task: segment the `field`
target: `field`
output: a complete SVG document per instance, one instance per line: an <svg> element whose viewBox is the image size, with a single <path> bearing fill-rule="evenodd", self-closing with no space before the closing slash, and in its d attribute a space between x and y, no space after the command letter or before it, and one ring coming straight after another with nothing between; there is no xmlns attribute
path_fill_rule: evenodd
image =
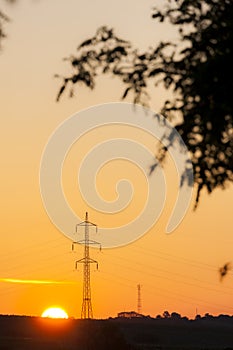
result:
<svg viewBox="0 0 233 350"><path fill-rule="evenodd" d="M207 317L192 321L185 319L156 319L146 318L124 319L92 320L81 320L71 319L65 320L57 319L43 319L39 317L13 316L2 315L0 318L0 350L56 350L60 349L69 350L97 350L101 349L120 350L176 350L233 350L233 318L225 316L219 317Z"/></svg>

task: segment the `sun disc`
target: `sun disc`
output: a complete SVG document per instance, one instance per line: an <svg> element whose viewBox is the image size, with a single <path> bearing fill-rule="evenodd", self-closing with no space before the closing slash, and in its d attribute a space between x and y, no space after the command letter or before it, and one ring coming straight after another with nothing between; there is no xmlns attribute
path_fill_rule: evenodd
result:
<svg viewBox="0 0 233 350"><path fill-rule="evenodd" d="M42 313L41 317L47 318L45 317L52 318L59 318L68 319L68 315L62 308L58 307L51 307L47 309Z"/></svg>

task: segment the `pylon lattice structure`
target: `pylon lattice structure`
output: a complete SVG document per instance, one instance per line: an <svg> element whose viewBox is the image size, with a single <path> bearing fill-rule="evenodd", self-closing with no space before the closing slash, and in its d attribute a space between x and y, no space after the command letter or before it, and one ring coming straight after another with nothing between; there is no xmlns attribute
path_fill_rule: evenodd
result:
<svg viewBox="0 0 233 350"><path fill-rule="evenodd" d="M76 270L79 263L83 264L83 297L81 313L81 319L92 319L93 315L91 297L91 293L90 270L90 264L95 263L98 270L98 262L90 257L90 253L89 249L90 245L99 245L101 249L100 243L89 239L89 226L95 227L97 233L97 225L93 223L88 220L88 213L86 212L85 220L76 226L76 233L79 226L84 226L85 230L85 234L84 239L76 242L73 242L72 246L72 250L74 250L74 245L79 244L84 245L84 254L83 258L76 261L75 266Z"/></svg>
<svg viewBox="0 0 233 350"><path fill-rule="evenodd" d="M142 305L141 300L141 285L139 284L137 285L138 295L137 310L138 314L141 314Z"/></svg>

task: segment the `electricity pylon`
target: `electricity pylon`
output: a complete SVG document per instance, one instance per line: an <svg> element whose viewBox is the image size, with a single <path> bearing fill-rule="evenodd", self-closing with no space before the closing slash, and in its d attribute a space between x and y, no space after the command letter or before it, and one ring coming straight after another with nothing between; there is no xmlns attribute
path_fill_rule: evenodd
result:
<svg viewBox="0 0 233 350"><path fill-rule="evenodd" d="M141 302L141 285L139 284L137 285L138 295L137 310L138 314L141 314L142 303Z"/></svg>
<svg viewBox="0 0 233 350"><path fill-rule="evenodd" d="M83 297L81 315L81 319L92 319L93 317L92 305L91 298L91 294L90 271L90 265L91 263L95 263L98 270L98 262L90 257L89 247L91 244L94 245L99 245L101 249L101 244L97 242L89 239L89 227L91 226L96 228L96 233L97 231L97 225L93 223L88 220L88 214L86 211L85 221L81 222L80 224L76 225L76 233L77 231L79 226L84 226L85 228L85 233L84 240L76 241L78 242L73 242L72 246L72 250L74 250L74 244L80 244L84 245L84 255L82 259L76 261L75 266L76 270L77 268L79 263L83 263Z"/></svg>

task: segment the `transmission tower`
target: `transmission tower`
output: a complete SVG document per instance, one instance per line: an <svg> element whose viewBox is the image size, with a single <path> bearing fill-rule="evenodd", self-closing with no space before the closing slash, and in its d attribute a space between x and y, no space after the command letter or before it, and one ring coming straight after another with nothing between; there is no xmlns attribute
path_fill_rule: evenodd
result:
<svg viewBox="0 0 233 350"><path fill-rule="evenodd" d="M76 232L78 231L78 227L84 226L85 230L85 234L84 239L76 242L73 242L72 246L72 250L74 250L74 245L79 244L84 245L84 255L82 259L76 261L75 266L76 270L79 263L83 264L83 297L81 315L81 319L92 319L93 315L91 298L91 294L90 271L90 264L95 263L98 270L98 262L90 257L90 253L89 249L90 245L99 245L101 250L101 245L97 242L89 239L89 226L95 227L97 233L97 225L93 223L88 220L88 213L86 212L85 220L76 226Z"/></svg>
<svg viewBox="0 0 233 350"><path fill-rule="evenodd" d="M142 303L141 302L141 286L139 283L137 286L138 295L137 306L137 310L138 314L141 314Z"/></svg>

